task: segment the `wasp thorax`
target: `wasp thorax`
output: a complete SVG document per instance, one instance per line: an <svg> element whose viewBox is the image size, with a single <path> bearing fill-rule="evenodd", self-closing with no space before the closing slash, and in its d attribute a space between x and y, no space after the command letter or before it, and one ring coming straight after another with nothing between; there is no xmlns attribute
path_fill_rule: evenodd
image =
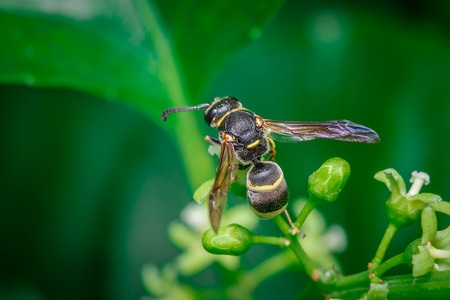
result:
<svg viewBox="0 0 450 300"><path fill-rule="evenodd" d="M249 204L258 217L265 219L272 218L285 210L288 200L288 194L287 187L282 170L276 163L267 161L254 162L247 175L247 196Z"/></svg>
<svg viewBox="0 0 450 300"><path fill-rule="evenodd" d="M242 107L242 105L237 99L233 97L228 96L226 97L216 97L209 107L205 111L204 120L212 127L217 127L217 122L222 118L229 112L234 109Z"/></svg>

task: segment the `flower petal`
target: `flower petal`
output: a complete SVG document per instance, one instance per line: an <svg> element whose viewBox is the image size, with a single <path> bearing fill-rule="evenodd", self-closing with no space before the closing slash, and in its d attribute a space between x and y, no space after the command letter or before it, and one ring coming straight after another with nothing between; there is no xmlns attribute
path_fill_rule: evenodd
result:
<svg viewBox="0 0 450 300"><path fill-rule="evenodd" d="M377 180L381 182L385 183L389 190L390 191L394 194L400 195L402 196L406 196L406 188L405 183L403 179L400 175L395 169L390 168L382 171L377 172L374 177Z"/></svg>

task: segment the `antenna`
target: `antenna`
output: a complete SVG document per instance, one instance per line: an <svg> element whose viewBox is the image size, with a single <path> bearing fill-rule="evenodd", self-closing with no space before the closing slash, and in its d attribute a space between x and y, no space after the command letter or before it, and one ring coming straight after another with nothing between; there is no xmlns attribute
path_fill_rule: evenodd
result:
<svg viewBox="0 0 450 300"><path fill-rule="evenodd" d="M171 108L164 110L161 116L162 120L165 121L166 121L167 117L167 115L172 113L188 111L195 110L199 110L207 107L211 105L207 103L203 104L200 104L195 106L177 107Z"/></svg>

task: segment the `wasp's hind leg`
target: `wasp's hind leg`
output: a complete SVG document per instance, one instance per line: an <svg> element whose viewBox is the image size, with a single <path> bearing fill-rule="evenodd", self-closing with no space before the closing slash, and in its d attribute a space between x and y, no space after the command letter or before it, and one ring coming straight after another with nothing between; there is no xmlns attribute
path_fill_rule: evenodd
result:
<svg viewBox="0 0 450 300"><path fill-rule="evenodd" d="M290 231L292 235L296 235L298 234L302 236L302 238L305 238L306 236L306 234L299 229L292 220L287 210L287 208L284 212L289 223L291 227L291 229Z"/></svg>
<svg viewBox="0 0 450 300"><path fill-rule="evenodd" d="M272 138L268 137L267 136L268 143L269 141L270 147L269 152L268 152L270 155L267 160L270 161L275 161L276 149L275 150L276 146L275 143Z"/></svg>

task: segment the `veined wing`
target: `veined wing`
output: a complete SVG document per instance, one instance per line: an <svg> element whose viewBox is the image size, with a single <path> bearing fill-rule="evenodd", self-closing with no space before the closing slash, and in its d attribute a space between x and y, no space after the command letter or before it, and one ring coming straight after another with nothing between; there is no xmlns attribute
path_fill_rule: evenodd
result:
<svg viewBox="0 0 450 300"><path fill-rule="evenodd" d="M226 203L229 186L235 179L236 166L233 145L225 141L221 144L221 150L219 158L219 163L216 172L215 180L209 196L209 215L212 228L217 233L218 231L223 211Z"/></svg>
<svg viewBox="0 0 450 300"><path fill-rule="evenodd" d="M306 141L319 138L354 142L369 143L378 143L380 140L378 134L371 129L365 126L346 120L318 122L306 122L284 121L269 120L265 119L263 126L265 129L267 134L276 141L287 142L293 142Z"/></svg>

